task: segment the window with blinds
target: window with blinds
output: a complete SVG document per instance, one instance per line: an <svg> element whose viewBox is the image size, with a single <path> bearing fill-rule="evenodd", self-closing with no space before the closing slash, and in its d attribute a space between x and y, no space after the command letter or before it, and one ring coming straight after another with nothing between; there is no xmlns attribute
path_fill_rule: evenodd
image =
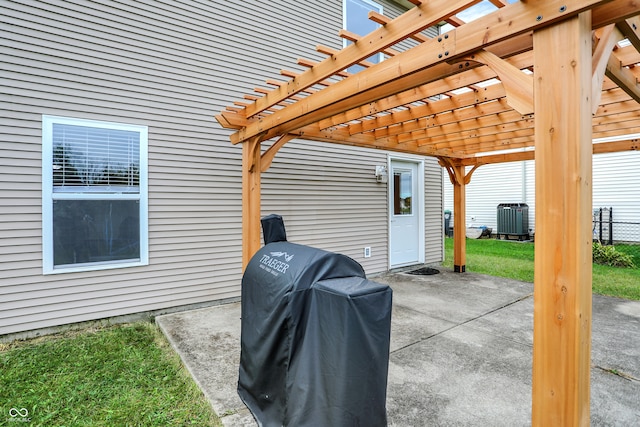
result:
<svg viewBox="0 0 640 427"><path fill-rule="evenodd" d="M112 191L139 192L140 158L140 132L118 129L98 128L58 123L54 123L52 130L53 156L53 181L54 191Z"/></svg>
<svg viewBox="0 0 640 427"><path fill-rule="evenodd" d="M50 273L90 270L148 264L147 226L147 128L142 126L59 117L43 116L43 272Z"/></svg>

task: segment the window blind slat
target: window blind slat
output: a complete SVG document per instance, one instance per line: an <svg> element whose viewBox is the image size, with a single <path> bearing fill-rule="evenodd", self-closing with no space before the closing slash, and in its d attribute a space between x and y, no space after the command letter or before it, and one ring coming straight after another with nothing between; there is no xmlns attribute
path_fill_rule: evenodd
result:
<svg viewBox="0 0 640 427"><path fill-rule="evenodd" d="M133 131L90 127L65 124L53 124L53 181L54 191L60 191L64 187L73 187L77 191L81 191L80 187L114 187L114 191L139 192L140 154L140 133Z"/></svg>

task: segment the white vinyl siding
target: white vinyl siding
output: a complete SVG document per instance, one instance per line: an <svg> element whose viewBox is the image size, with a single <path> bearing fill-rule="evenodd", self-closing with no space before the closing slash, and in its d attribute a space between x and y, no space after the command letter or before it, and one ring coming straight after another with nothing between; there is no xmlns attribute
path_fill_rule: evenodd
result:
<svg viewBox="0 0 640 427"><path fill-rule="evenodd" d="M471 181L467 188L466 222L468 226L479 226L484 225L495 228L497 219L496 210L498 203L527 203L529 210L529 228L535 233L535 166L533 161L526 161L482 166L473 173ZM613 222L640 223L640 169L640 151L599 154L593 155L593 209L604 208L613 208ZM614 240L629 240L636 241L637 226L622 226L614 227ZM453 188L447 177L445 184L445 209L453 210ZM624 236L625 228L629 236Z"/></svg>
<svg viewBox="0 0 640 427"><path fill-rule="evenodd" d="M497 231L497 206L501 203L525 203L523 188L523 162L513 162L485 165L480 167L473 172L470 183L466 186L466 213L465 224L469 227L475 227L486 226L492 228L494 233ZM453 217L456 213L453 209L453 187L447 175L445 183L445 208L452 211L451 227L453 225ZM533 216L533 210L529 210L530 221ZM471 168L466 168L468 173Z"/></svg>
<svg viewBox="0 0 640 427"><path fill-rule="evenodd" d="M443 220L444 203L443 192L443 180L442 169L435 158L426 158L424 166L425 174L425 193L424 197L425 205L425 263L431 264L441 262L444 258L443 235L444 237Z"/></svg>
<svg viewBox="0 0 640 427"><path fill-rule="evenodd" d="M640 225L620 224L614 223L633 223L640 224L640 151L602 154L594 155L593 164L593 209L606 208L613 208L613 240L640 242Z"/></svg>
<svg viewBox="0 0 640 427"><path fill-rule="evenodd" d="M524 183L523 190L525 194L522 198L524 202L528 205L529 211L529 227L534 234L535 232L535 162L531 160L523 162L524 174Z"/></svg>
<svg viewBox="0 0 640 427"><path fill-rule="evenodd" d="M486 225L493 228L495 233L497 229L497 206L501 203L524 203L523 189L522 162L483 165L473 173L471 180L467 187L467 225L474 227ZM487 193L491 194L491 197L487 197ZM498 182L495 181L497 176Z"/></svg>
<svg viewBox="0 0 640 427"><path fill-rule="evenodd" d="M367 273L379 273L387 270L389 261L388 246L388 229L387 184L377 183L375 176L376 165L387 165L388 153L384 151L300 140L293 140L285 145L277 154L271 167L262 176L262 215L277 213L284 217L288 240L342 253L351 257L363 265ZM441 170L436 159L425 158L424 196L425 204L425 263L437 263L443 260L442 231L442 183ZM364 258L364 247L371 247L371 258Z"/></svg>
<svg viewBox="0 0 640 427"><path fill-rule="evenodd" d="M101 318L237 298L240 294L241 266L241 146L229 144L230 130L220 128L213 116L283 69L301 72L303 68L295 64L298 57L319 61L326 57L313 49L318 44L341 49L342 5L341 0L256 2L191 1L161 2L146 0L127 2L107 0L29 1L3 2L0 24L2 57L0 65L0 199L0 335ZM148 126L148 224L149 264L121 269L50 275L42 275L42 114ZM343 252L362 262L368 274L386 270L386 188L374 180L375 165L386 164L386 152L296 140L284 146L263 178L263 212L283 214L290 240ZM402 10L395 3L380 1L389 17L397 16ZM372 246L372 258L362 258L362 247ZM347 200L340 191L358 195Z"/></svg>
<svg viewBox="0 0 640 427"><path fill-rule="evenodd" d="M345 254L360 262L369 274L385 271L388 265L387 222L387 186L376 182L375 165L387 165L387 153L379 150L363 149L340 145L299 140L293 140L285 145L277 154L270 169L262 177L262 215L276 213L283 216L289 241L308 245ZM371 258L364 258L364 247L371 247Z"/></svg>

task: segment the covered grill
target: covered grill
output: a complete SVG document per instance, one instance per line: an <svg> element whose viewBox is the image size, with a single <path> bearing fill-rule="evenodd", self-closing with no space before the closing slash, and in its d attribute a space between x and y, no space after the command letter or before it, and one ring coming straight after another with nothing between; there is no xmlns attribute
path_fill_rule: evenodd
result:
<svg viewBox="0 0 640 427"><path fill-rule="evenodd" d="M249 262L242 280L242 318L241 355L238 392L260 426L386 426L385 404L388 367L392 292L389 287L367 280L361 265L347 256L287 242L281 216L271 216L263 219L263 231L267 243Z"/></svg>

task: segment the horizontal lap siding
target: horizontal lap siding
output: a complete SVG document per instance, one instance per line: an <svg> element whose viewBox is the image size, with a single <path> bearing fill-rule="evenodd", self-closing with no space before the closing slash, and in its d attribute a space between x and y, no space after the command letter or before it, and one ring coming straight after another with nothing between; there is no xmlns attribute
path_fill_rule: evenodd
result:
<svg viewBox="0 0 640 427"><path fill-rule="evenodd" d="M613 239L617 241L625 241L640 242L640 202L640 151L603 154L595 155L593 161L593 209L612 208L613 222ZM608 221L608 214L605 214L604 221Z"/></svg>
<svg viewBox="0 0 640 427"><path fill-rule="evenodd" d="M640 152L629 152L602 154L594 156L593 165L593 207L597 209L602 207L613 208L613 215L614 221L629 222L640 222Z"/></svg>
<svg viewBox="0 0 640 427"><path fill-rule="evenodd" d="M524 184L525 197L523 197L525 203L527 203L529 210L529 227L535 235L535 167L535 163L532 159L524 162L525 178L525 186Z"/></svg>
<svg viewBox="0 0 640 427"><path fill-rule="evenodd" d="M283 147L276 156L271 167L263 176L262 187L263 201L262 214L276 213L283 216L289 241L313 246L347 255L360 262L368 273L385 271L388 265L387 220L387 185L376 183L375 174L375 165L386 165L387 153L377 150L361 149L333 144L294 140ZM371 258L363 258L363 247L371 247Z"/></svg>
<svg viewBox="0 0 640 427"><path fill-rule="evenodd" d="M241 147L229 144L230 131L220 128L212 117L266 79L277 77L280 70L303 71L295 62L300 57L318 61L324 57L313 49L319 43L338 49L342 44L337 34L342 25L342 1L303 2L284 0L275 2L139 1L48 1L4 1L0 18L0 162L0 314L0 335L4 334L126 314L237 297L240 291L241 247ZM149 127L149 266L42 276L41 155L41 118L43 114L145 125ZM368 272L385 271L387 262L386 186L374 182L375 165L386 164L386 152L294 140L279 153L263 180L263 212L276 211L284 215L291 240L342 252L362 262ZM396 6L384 1L385 13L395 17L401 10ZM372 258L362 259L362 247L372 246Z"/></svg>
<svg viewBox="0 0 640 427"><path fill-rule="evenodd" d="M467 224L472 227L485 226L492 228L494 233L497 232L497 206L502 203L524 203L523 186L523 162L513 162L511 163L493 164L482 166L475 171L467 188L467 203L466 208ZM534 216L532 211L529 216Z"/></svg>
<svg viewBox="0 0 640 427"><path fill-rule="evenodd" d="M526 161L482 166L475 171L467 188L466 222L470 225L487 225L496 231L497 205L501 203L527 203L529 210L529 229L535 233L535 161ZM613 222L640 223L640 166L640 151L627 152L599 154L593 155L593 209L604 208L613 208ZM614 240L638 240L635 225L619 224L614 227ZM453 189L447 178L445 185L445 209L453 209Z"/></svg>
<svg viewBox="0 0 640 427"><path fill-rule="evenodd" d="M301 7L298 2L239 3L182 1L166 2L145 1L4 2L0 22L2 58L0 65L0 157L3 167L0 176L0 334L239 296L241 245L240 148L229 144L229 132L218 127L212 116L253 88L259 81L276 76L281 68L302 70L294 65L297 56L322 59L313 49L316 43L340 45L336 36L341 20L340 2L315 2ZM41 116L45 114L138 124L149 126L149 266L79 273L42 276L41 157ZM296 29L298 22L317 23ZM328 9L336 9L332 14L319 18Z"/></svg>
<svg viewBox="0 0 640 427"><path fill-rule="evenodd" d="M425 194L424 198L425 202L425 263L434 263L441 262L444 258L443 235L443 212L444 208L442 170L438 163L437 159L431 158L425 159Z"/></svg>
<svg viewBox="0 0 640 427"><path fill-rule="evenodd" d="M508 163L490 164L482 166L473 172L470 182L466 187L466 215L465 222L467 226L473 227L486 226L492 228L494 233L497 231L497 206L502 203L525 203L525 193L526 189L523 185L524 162L512 162ZM455 216L453 194L453 186L448 178L445 182L445 209L452 210L451 226L453 226L453 216ZM530 225L534 215L532 208L529 212ZM466 168L468 173L471 168Z"/></svg>

